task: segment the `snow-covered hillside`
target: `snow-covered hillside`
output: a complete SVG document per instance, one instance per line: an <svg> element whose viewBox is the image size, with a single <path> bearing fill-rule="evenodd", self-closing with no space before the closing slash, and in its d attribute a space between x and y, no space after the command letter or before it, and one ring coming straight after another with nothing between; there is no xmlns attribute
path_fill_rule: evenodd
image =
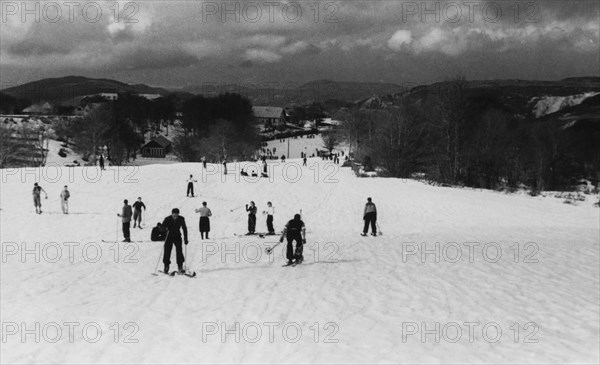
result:
<svg viewBox="0 0 600 365"><path fill-rule="evenodd" d="M50 167L39 170L2 170L0 214L2 248L0 313L2 324L1 363L81 363L477 363L599 363L599 209L592 206L593 198L575 207L559 200L472 190L436 187L399 179L357 179L348 168L339 168L315 158L303 169L299 160L274 165L270 179L244 180L230 170L225 177L212 164L205 173L200 164L158 165L112 169ZM259 207L257 231L267 230L262 212L268 200L273 202L277 230L300 209L308 230L303 265L283 268L282 245L270 256L263 251L277 240L235 236L246 232L246 215L243 206L252 199ZM189 226L188 266L198 273L197 278L152 276L163 245L149 241L150 228L179 207ZM118 213L125 198L132 202L140 195L145 202L144 229L132 229L133 244L103 242L122 238ZM369 195L377 205L382 236L361 238L363 205ZM195 210L205 199L213 212L211 240L201 242ZM37 180L48 193L41 216L35 214L30 189ZM59 193L65 183L71 190L70 215L60 214ZM185 179L192 173L199 179L196 198L185 198Z"/></svg>
<svg viewBox="0 0 600 365"><path fill-rule="evenodd" d="M562 96L548 96L532 98L533 99L529 102L535 105L533 111L537 118L559 111L564 108L581 104L584 101L589 98L600 94L597 92L586 92L578 95Z"/></svg>

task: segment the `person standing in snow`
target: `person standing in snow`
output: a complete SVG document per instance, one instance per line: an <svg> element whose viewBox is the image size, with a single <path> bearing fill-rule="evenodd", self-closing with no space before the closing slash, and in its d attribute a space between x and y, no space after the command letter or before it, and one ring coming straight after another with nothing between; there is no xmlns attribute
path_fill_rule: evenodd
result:
<svg viewBox="0 0 600 365"><path fill-rule="evenodd" d="M246 204L246 210L248 213L248 235L251 235L255 233L256 219L257 207L256 207L254 202L252 201L251 200L250 205Z"/></svg>
<svg viewBox="0 0 600 365"><path fill-rule="evenodd" d="M304 155L303 160L303 166L307 166L307 159L306 155Z"/></svg>
<svg viewBox="0 0 600 365"><path fill-rule="evenodd" d="M187 189L186 196L190 197L190 193L192 197L194 197L194 183L198 181L193 178L193 175L190 175L189 179L187 179L188 184L187 185Z"/></svg>
<svg viewBox="0 0 600 365"><path fill-rule="evenodd" d="M34 183L34 187L32 192L34 205L36 209L36 214L40 214L42 213L41 208L41 192L44 192L46 200L48 197L46 192L42 187L37 184L39 183Z"/></svg>
<svg viewBox="0 0 600 365"><path fill-rule="evenodd" d="M377 211L376 207L374 203L372 203L372 199L369 197L365 206L364 211L363 217L364 223L364 227L362 235L366 237L368 230L370 224L371 230L373 236L377 235L376 225L377 215Z"/></svg>
<svg viewBox="0 0 600 365"><path fill-rule="evenodd" d="M180 216L179 208L174 208L171 215L165 218L162 224L162 228L167 231L164 247L164 253L163 260L164 268L163 272L169 273L170 260L173 244L176 249L176 260L179 272L184 273L183 264L185 260L182 248L182 239L180 231L181 229L183 232L183 242L186 246L188 243L188 235L187 228L184 217Z"/></svg>
<svg viewBox="0 0 600 365"><path fill-rule="evenodd" d="M146 206L145 205L142 201L141 197L138 197L137 201L133 204L133 217L134 223L133 228L136 228L136 223L140 230L141 229L142 229L141 225L142 215L142 209L143 207L144 211L146 210Z"/></svg>
<svg viewBox="0 0 600 365"><path fill-rule="evenodd" d="M119 215L118 213L117 216L122 218L122 230L124 238L123 242L131 242L130 237L130 224L132 216L132 207L128 204L128 200L126 198L124 201L124 206L122 207L122 211Z"/></svg>
<svg viewBox="0 0 600 365"><path fill-rule="evenodd" d="M104 158L102 154L101 154L99 159L99 163L101 170L105 170L104 163Z"/></svg>
<svg viewBox="0 0 600 365"><path fill-rule="evenodd" d="M206 169L207 165L207 164L205 156L202 156L201 160L203 165L203 168Z"/></svg>
<svg viewBox="0 0 600 365"><path fill-rule="evenodd" d="M294 218L287 223L280 238L279 243L283 242L285 236L287 239L287 246L286 257L288 260L288 265L291 265L296 259L296 263L299 264L303 261L303 246L306 242L306 232L304 223L301 219L300 214L295 214ZM293 241L296 241L296 246L295 251L293 245Z"/></svg>
<svg viewBox="0 0 600 365"><path fill-rule="evenodd" d="M201 234L201 239L205 239L203 238L209 239L208 235L210 231L210 221L209 217L213 216L212 215L211 211L207 206L207 202L203 202L201 208L195 210L196 213L200 213L199 225L199 229ZM206 233L206 238L205 236Z"/></svg>
<svg viewBox="0 0 600 365"><path fill-rule="evenodd" d="M223 163L223 174L226 175L227 173L227 164L226 159L224 159L222 165Z"/></svg>
<svg viewBox="0 0 600 365"><path fill-rule="evenodd" d="M70 197L70 193L67 187L67 185L65 185L63 190L62 190L60 195L61 201L61 208L64 214L68 214L68 200Z"/></svg>
<svg viewBox="0 0 600 365"><path fill-rule="evenodd" d="M273 207L271 202L267 202L267 209L262 213L267 215L267 219L266 222L268 230L268 234L270 235L274 235L275 233L273 226L274 207Z"/></svg>

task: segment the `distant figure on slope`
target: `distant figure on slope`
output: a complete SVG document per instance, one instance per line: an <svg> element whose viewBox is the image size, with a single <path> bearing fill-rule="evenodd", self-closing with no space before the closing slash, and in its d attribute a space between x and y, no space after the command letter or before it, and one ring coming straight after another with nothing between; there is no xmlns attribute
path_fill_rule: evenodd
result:
<svg viewBox="0 0 600 365"><path fill-rule="evenodd" d="M143 207L144 211L146 210L146 206L145 205L142 201L141 197L138 197L137 201L133 204L133 217L134 223L133 228L136 228L136 223L140 230L141 229L142 229L141 225L142 215L142 209Z"/></svg>
<svg viewBox="0 0 600 365"><path fill-rule="evenodd" d="M301 219L300 214L295 214L294 218L287 223L280 238L279 242L283 242L285 236L287 239L287 246L286 257L288 261L288 265L291 265L296 260L297 265L303 262L303 246L306 242L306 232L304 223ZM293 241L296 241L296 246L295 251L293 245Z"/></svg>
<svg viewBox="0 0 600 365"><path fill-rule="evenodd" d="M43 213L42 212L41 207L41 192L44 192L46 200L48 197L46 192L42 187L37 184L39 183L34 183L33 191L32 192L34 205L36 209L36 213L39 214Z"/></svg>
<svg viewBox="0 0 600 365"><path fill-rule="evenodd" d="M282 162L285 163L285 159L286 159L285 155L282 155L281 158Z"/></svg>
<svg viewBox="0 0 600 365"><path fill-rule="evenodd" d="M243 168L242 167L240 174L242 176L249 176L247 172L243 170L245 169Z"/></svg>
<svg viewBox="0 0 600 365"><path fill-rule="evenodd" d="M192 197L194 197L194 183L198 181L193 178L193 175L190 175L189 179L187 179L188 184L187 185L187 189L186 196L190 197L190 193Z"/></svg>
<svg viewBox="0 0 600 365"><path fill-rule="evenodd" d="M151 241L164 241L165 239L165 233L160 222L158 222L156 227L153 228L151 234Z"/></svg>
<svg viewBox="0 0 600 365"><path fill-rule="evenodd" d="M207 202L203 202L201 208L195 210L196 213L200 213L199 225L199 229L201 234L201 239L205 239L203 238L209 239L208 235L210 231L210 221L209 217L213 216L212 215L211 211L207 206ZM206 233L206 238L205 236Z"/></svg>
<svg viewBox="0 0 600 365"><path fill-rule="evenodd" d="M254 202L252 201L251 200L250 205L246 205L246 210L248 213L248 235L251 235L255 233L256 219L257 207L256 207Z"/></svg>
<svg viewBox="0 0 600 365"><path fill-rule="evenodd" d="M99 159L99 163L101 170L105 170L104 163L104 158L102 154L101 154Z"/></svg>
<svg viewBox="0 0 600 365"><path fill-rule="evenodd" d="M226 175L227 173L227 163L225 158L223 161L223 174Z"/></svg>
<svg viewBox="0 0 600 365"><path fill-rule="evenodd" d="M306 155L304 155L303 160L303 166L307 166L307 159Z"/></svg>
<svg viewBox="0 0 600 365"><path fill-rule="evenodd" d="M376 225L377 215L377 211L376 207L374 203L372 203L372 199L369 197L365 206L363 218L364 222L364 227L362 235L366 237L368 230L370 224L371 226L372 235L375 236L377 235Z"/></svg>
<svg viewBox="0 0 600 365"><path fill-rule="evenodd" d="M68 214L68 200L70 197L70 193L67 187L67 185L65 185L63 190L62 190L60 195L61 201L61 208L64 214Z"/></svg>
<svg viewBox="0 0 600 365"><path fill-rule="evenodd" d="M175 245L176 251L176 260L179 272L184 273L183 264L185 260L182 248L182 239L180 231L182 229L184 237L183 241L187 246L188 242L188 235L187 228L184 217L180 216L178 208L174 208L171 215L165 218L162 224L163 229L166 230L166 238L164 246L164 253L163 260L164 268L163 272L168 273L170 264L171 263L170 259L173 245Z"/></svg>
<svg viewBox="0 0 600 365"><path fill-rule="evenodd" d="M207 164L205 156L202 156L201 160L203 165L203 168L206 169L207 165Z"/></svg>
<svg viewBox="0 0 600 365"><path fill-rule="evenodd" d="M129 204L128 206L128 201L126 198L124 201L124 206L122 207L122 211L121 213L116 215L122 218L122 230L124 238L123 242L131 242L130 237L130 224L132 216L132 208Z"/></svg>
<svg viewBox="0 0 600 365"><path fill-rule="evenodd" d="M267 202L267 209L262 213L267 215L266 224L267 224L268 232L269 235L274 235L275 233L273 226L274 207L273 207L271 202Z"/></svg>

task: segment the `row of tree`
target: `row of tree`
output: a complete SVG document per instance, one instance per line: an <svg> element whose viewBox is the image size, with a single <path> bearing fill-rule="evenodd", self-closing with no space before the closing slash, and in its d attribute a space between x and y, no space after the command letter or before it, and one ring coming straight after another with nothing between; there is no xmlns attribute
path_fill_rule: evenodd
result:
<svg viewBox="0 0 600 365"><path fill-rule="evenodd" d="M199 161L203 157L212 162L221 161L227 159L243 159L253 157L260 143L260 139L254 126L254 117L250 100L238 94L227 93L212 97L196 96L184 102L182 106L182 124L174 140L174 151L180 160L186 162Z"/></svg>
<svg viewBox="0 0 600 365"><path fill-rule="evenodd" d="M485 188L489 189L527 187L534 191L568 189L577 178L597 179L600 168L600 147L597 143L598 133L583 129L564 129L564 123L542 122L524 119L516 115L502 101L500 95L472 93L464 79L457 79L447 83L447 89L432 95L421 95L417 98L406 98L393 107L378 109L355 108L342 111L336 117L344 121L337 132L338 136L349 143L355 158L371 160L374 166L379 166L389 176L408 178L419 174L437 183Z"/></svg>

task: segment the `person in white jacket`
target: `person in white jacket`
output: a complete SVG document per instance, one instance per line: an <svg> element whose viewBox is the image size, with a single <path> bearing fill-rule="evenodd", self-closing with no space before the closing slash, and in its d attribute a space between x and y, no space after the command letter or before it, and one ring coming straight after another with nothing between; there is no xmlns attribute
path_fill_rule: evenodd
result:
<svg viewBox="0 0 600 365"><path fill-rule="evenodd" d="M190 197L190 193L193 198L194 196L194 183L198 181L192 177L194 176L192 175L190 175L189 179L187 179L188 184L187 185L187 191L186 196Z"/></svg>
<svg viewBox="0 0 600 365"><path fill-rule="evenodd" d="M70 197L70 193L68 189L67 185L65 185L63 190L62 190L60 195L61 201L61 207L64 214L68 214L68 200Z"/></svg>
<svg viewBox="0 0 600 365"><path fill-rule="evenodd" d="M201 208L195 210L196 213L200 213L199 228L201 235L201 239L209 239L210 225L210 221L209 217L213 216L212 215L212 211L207 207L207 202L203 202Z"/></svg>
<svg viewBox="0 0 600 365"><path fill-rule="evenodd" d="M267 215L267 219L266 221L269 235L274 235L275 233L273 225L274 207L273 207L271 202L267 202L267 209L262 213Z"/></svg>

